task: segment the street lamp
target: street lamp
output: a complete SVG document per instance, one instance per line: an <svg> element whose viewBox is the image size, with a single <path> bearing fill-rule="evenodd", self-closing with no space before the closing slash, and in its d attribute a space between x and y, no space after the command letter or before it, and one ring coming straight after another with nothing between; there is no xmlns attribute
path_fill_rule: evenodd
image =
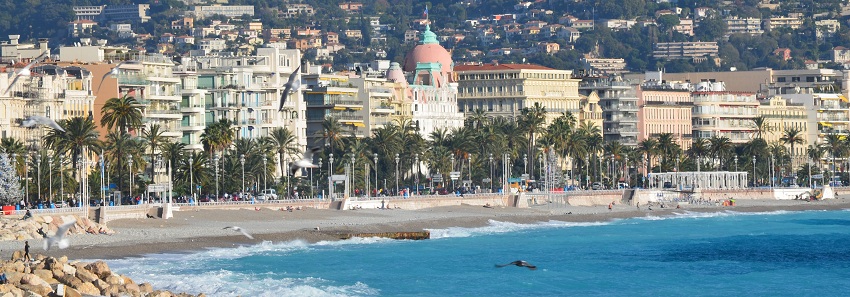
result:
<svg viewBox="0 0 850 297"><path fill-rule="evenodd" d="M333 179L332 181L333 167L334 157L333 153L330 153L329 156L328 180L329 184L329 194L333 199Z"/></svg>
<svg viewBox="0 0 850 297"><path fill-rule="evenodd" d="M311 197L315 197L315 195L313 187L313 168L310 168L311 182ZM321 171L321 169L323 165L322 158L319 158L318 161L318 167ZM318 180L316 180L316 189L318 189Z"/></svg>
<svg viewBox="0 0 850 297"><path fill-rule="evenodd" d="M400 158L398 152L395 156L396 170L396 174L395 178L396 182L396 188L395 195L398 196L399 194L399 164Z"/></svg>
<svg viewBox="0 0 850 297"><path fill-rule="evenodd" d="M267 157L265 156L263 156L263 167L264 171L263 180L263 190L264 196L268 194L266 193L267 187ZM311 170L311 188L312 186L312 168Z"/></svg>
<svg viewBox="0 0 850 297"><path fill-rule="evenodd" d="M756 187L756 158L754 154L753 157L753 187Z"/></svg>
<svg viewBox="0 0 850 297"><path fill-rule="evenodd" d="M132 200L133 197L132 193L133 181L133 177L132 168L133 162L132 155L128 154L127 156L128 162L129 180L130 178L129 191L129 195ZM120 202L121 198L121 197L117 198ZM105 199L104 202L105 204Z"/></svg>
<svg viewBox="0 0 850 297"><path fill-rule="evenodd" d="M219 172L218 168L219 164L219 156L220 155L216 154L213 160L215 168L216 188L215 199L217 200L219 196Z"/></svg>
<svg viewBox="0 0 850 297"><path fill-rule="evenodd" d="M451 154L450 157L451 162L451 166L449 174L449 176L452 182L452 191L454 191L455 186L454 182L454 178L452 178L452 172L454 172L454 168L455 158L454 154Z"/></svg>
<svg viewBox="0 0 850 297"><path fill-rule="evenodd" d="M374 162L375 168L374 167L375 173L375 184L376 198L378 195L378 182L379 184L378 177L378 155L377 153L373 153Z"/></svg>
<svg viewBox="0 0 850 297"><path fill-rule="evenodd" d="M354 185L354 172L356 157L353 152L352 152L350 156L350 173L349 173L351 185L350 187L353 191ZM364 183L368 185L368 173L367 171L364 175ZM368 197L369 193L368 192L368 186L366 189L367 192L365 196Z"/></svg>
<svg viewBox="0 0 850 297"><path fill-rule="evenodd" d="M40 171L40 164L41 160L40 155L36 155L37 171L37 179L38 193L38 197L39 201L40 201L42 197L41 196Z"/></svg>
<svg viewBox="0 0 850 297"><path fill-rule="evenodd" d="M193 163L194 160L192 156L189 156L188 163L188 165L190 173L190 196L193 200L195 198L194 193L193 166L194 168Z"/></svg>
<svg viewBox="0 0 850 297"><path fill-rule="evenodd" d="M630 181L630 171L629 158L627 154L625 157L625 164L624 168L625 172L625 178L627 186L626 188L631 188Z"/></svg>
<svg viewBox="0 0 850 297"><path fill-rule="evenodd" d="M614 168L615 164L615 156L616 155L612 154L610 155L611 159L609 165L610 163L611 173L611 189L615 189L615 172ZM677 172L678 170L678 164L677 166ZM678 163L678 158L677 161Z"/></svg>
<svg viewBox="0 0 850 297"><path fill-rule="evenodd" d="M245 172L244 168L245 162L245 158L244 154L240 154L240 160L242 172L242 183L240 191L240 196L241 194L243 201L245 198Z"/></svg>
<svg viewBox="0 0 850 297"><path fill-rule="evenodd" d="M525 154L523 155L524 173L524 174L528 174L528 156L529 155Z"/></svg>
<svg viewBox="0 0 850 297"><path fill-rule="evenodd" d="M54 199L53 190L52 178L53 176L53 168L54 162L52 157L48 157L48 163L49 167L48 171L49 175L49 204L53 204Z"/></svg>
<svg viewBox="0 0 850 297"><path fill-rule="evenodd" d="M493 175L493 156L491 152L489 155L490 174L490 178L489 176L490 182L490 193L492 193L493 189L493 179L492 181Z"/></svg>
<svg viewBox="0 0 850 297"><path fill-rule="evenodd" d="M417 171L415 174L415 179L416 195L419 195L419 171L421 168L419 165L419 155L418 152L415 156L415 162L417 167Z"/></svg>
<svg viewBox="0 0 850 297"><path fill-rule="evenodd" d="M538 177L538 181L539 183L542 178L543 180L544 170L544 164L543 157L542 153L539 157L540 169L540 173Z"/></svg>

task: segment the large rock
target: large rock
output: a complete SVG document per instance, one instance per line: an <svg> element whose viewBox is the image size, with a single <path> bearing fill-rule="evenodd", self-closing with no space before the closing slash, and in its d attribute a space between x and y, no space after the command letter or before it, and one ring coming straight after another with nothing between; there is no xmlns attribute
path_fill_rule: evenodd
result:
<svg viewBox="0 0 850 297"><path fill-rule="evenodd" d="M171 292L167 291L162 291L158 290L146 295L149 297L174 297L174 296Z"/></svg>
<svg viewBox="0 0 850 297"><path fill-rule="evenodd" d="M132 279L125 275L121 275L119 276L123 279L123 283L126 284L135 284L135 283Z"/></svg>
<svg viewBox="0 0 850 297"><path fill-rule="evenodd" d="M82 281L87 283L92 282L98 279L100 279L95 274L85 269L82 269L78 268L75 275L78 278Z"/></svg>
<svg viewBox="0 0 850 297"><path fill-rule="evenodd" d="M75 275L77 269L72 266L67 264L63 264L62 268L62 272L65 274L71 275Z"/></svg>
<svg viewBox="0 0 850 297"><path fill-rule="evenodd" d="M64 297L82 297L82 295L80 292L73 288L69 287L65 287L65 293Z"/></svg>
<svg viewBox="0 0 850 297"><path fill-rule="evenodd" d="M55 269L51 270L54 279L58 279L58 278L63 276L65 275L64 271L59 268L53 268Z"/></svg>
<svg viewBox="0 0 850 297"><path fill-rule="evenodd" d="M140 295L141 291L140 287L137 285L132 283L128 283L123 286L123 291L126 292L131 293L131 295Z"/></svg>
<svg viewBox="0 0 850 297"><path fill-rule="evenodd" d="M84 267L96 275L101 279L105 279L112 274L107 264L103 261L97 261L95 262L90 264Z"/></svg>
<svg viewBox="0 0 850 297"><path fill-rule="evenodd" d="M146 283L143 283L139 286L140 290L140 292L144 294L148 294L153 292L152 286L150 283L144 282Z"/></svg>
<svg viewBox="0 0 850 297"><path fill-rule="evenodd" d="M83 283L80 279L76 277L71 274L67 274L58 279L61 283L74 288L78 288L79 286L83 284Z"/></svg>
<svg viewBox="0 0 850 297"><path fill-rule="evenodd" d="M92 282L92 283L95 287L96 288L101 291L101 292L111 286L110 285L110 284L102 280L99 279Z"/></svg>
<svg viewBox="0 0 850 297"><path fill-rule="evenodd" d="M107 276L104 280L109 284L115 286L120 286L124 284L123 280L120 276L114 274Z"/></svg>
<svg viewBox="0 0 850 297"><path fill-rule="evenodd" d="M43 269L37 269L33 271L33 274L37 276L49 284L51 283L50 279L54 281L54 283L56 282L53 275L52 271Z"/></svg>
<svg viewBox="0 0 850 297"><path fill-rule="evenodd" d="M23 260L24 256L24 251L20 250L15 250L12 255L11 260L15 261L18 260Z"/></svg>
<svg viewBox="0 0 850 297"><path fill-rule="evenodd" d="M49 224L53 222L53 217L49 216L39 216L38 218L44 222L44 223Z"/></svg>
<svg viewBox="0 0 850 297"><path fill-rule="evenodd" d="M97 289L93 284L89 283L86 282L76 288L78 292L84 295L96 295L94 296L100 295L100 290Z"/></svg>
<svg viewBox="0 0 850 297"><path fill-rule="evenodd" d="M50 285L43 279L37 275L35 274L27 274L23 275L20 281L21 284L29 284L39 286L45 286L49 287Z"/></svg>
<svg viewBox="0 0 850 297"><path fill-rule="evenodd" d="M101 295L106 296L119 296L119 292L118 287L116 287L110 286L101 290Z"/></svg>
<svg viewBox="0 0 850 297"><path fill-rule="evenodd" d="M18 286L19 288L25 291L29 291L37 294L41 296L49 296L47 295L54 291L53 290L49 285L45 285L43 286L39 285L27 284L22 284Z"/></svg>

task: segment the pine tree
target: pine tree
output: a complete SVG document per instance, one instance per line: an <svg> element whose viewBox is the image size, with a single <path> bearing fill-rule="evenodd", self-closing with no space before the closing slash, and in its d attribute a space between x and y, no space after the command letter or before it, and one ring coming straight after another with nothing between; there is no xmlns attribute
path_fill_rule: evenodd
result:
<svg viewBox="0 0 850 297"><path fill-rule="evenodd" d="M14 205L22 196L22 192L20 183L13 167L6 153L0 153L0 204L5 205Z"/></svg>

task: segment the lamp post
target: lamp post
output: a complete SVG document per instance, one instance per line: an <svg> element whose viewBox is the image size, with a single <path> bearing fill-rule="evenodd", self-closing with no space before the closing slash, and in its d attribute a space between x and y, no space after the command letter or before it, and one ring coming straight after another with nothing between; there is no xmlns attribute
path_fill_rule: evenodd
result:
<svg viewBox="0 0 850 297"><path fill-rule="evenodd" d="M245 172L244 168L245 162L245 158L244 154L240 154L240 160L242 172L242 183L240 191L240 196L241 194L243 201L245 198Z"/></svg>
<svg viewBox="0 0 850 297"><path fill-rule="evenodd" d="M38 195L38 199L41 200L41 196L40 171L40 164L41 160L40 155L36 155L37 173L37 179Z"/></svg>
<svg viewBox="0 0 850 297"><path fill-rule="evenodd" d="M524 154L523 157L524 170L524 174L528 174L528 155L526 154Z"/></svg>
<svg viewBox="0 0 850 297"><path fill-rule="evenodd" d="M807 162L808 166L808 174L809 188L812 188L812 181L811 172L812 162L811 158L808 158Z"/></svg>
<svg viewBox="0 0 850 297"><path fill-rule="evenodd" d="M132 155L128 154L127 156L128 164L128 169L130 182L129 187L129 195L132 200L132 196L133 178L132 168L133 162ZM121 200L121 197L119 197L119 200ZM104 202L105 204L105 199Z"/></svg>
<svg viewBox="0 0 850 297"><path fill-rule="evenodd" d="M754 154L753 159L753 187L756 187L756 158Z"/></svg>
<svg viewBox="0 0 850 297"><path fill-rule="evenodd" d="M538 182L540 182L540 181L543 177L544 165L543 156L542 153L539 157L540 169L540 173L538 177Z"/></svg>
<svg viewBox="0 0 850 297"><path fill-rule="evenodd" d="M627 186L626 188L631 188L630 181L630 171L629 158L627 154L625 157L625 164L624 168L625 172L625 178Z"/></svg>
<svg viewBox="0 0 850 297"><path fill-rule="evenodd" d="M53 169L54 161L52 157L48 157L48 161L49 185L49 204L53 204L54 199L53 190L52 178L53 176Z"/></svg>
<svg viewBox="0 0 850 297"><path fill-rule="evenodd" d="M377 153L373 153L374 162L375 168L374 167L375 173L375 182L376 198L378 195L378 182L379 184L378 177L378 155Z"/></svg>
<svg viewBox="0 0 850 297"><path fill-rule="evenodd" d="M615 155L613 154L610 155L611 159L610 161L611 175L611 189L615 189L615 177L616 173L614 169L615 163Z"/></svg>
<svg viewBox="0 0 850 297"><path fill-rule="evenodd" d="M312 189L313 181L313 168L311 168L311 197L315 197L314 189ZM323 165L322 158L319 158L318 161L318 168L320 168L320 172ZM316 189L318 189L318 180L316 180Z"/></svg>
<svg viewBox="0 0 850 297"><path fill-rule="evenodd" d="M418 152L415 156L415 161L417 169L416 173L415 174L415 179L416 195L419 195L419 171L421 168L419 165L419 155Z"/></svg>
<svg viewBox="0 0 850 297"><path fill-rule="evenodd" d="M489 178L490 180L490 193L492 193L493 189L493 156L491 152L489 155L490 174Z"/></svg>
<svg viewBox="0 0 850 297"><path fill-rule="evenodd" d="M263 191L264 197L269 193L266 193L267 187L267 157L265 156L263 156L263 167L264 171L263 180ZM311 169L311 189L312 187L312 167ZM312 189L311 192L312 194Z"/></svg>
<svg viewBox="0 0 850 297"><path fill-rule="evenodd" d="M775 181L774 174L774 170L773 166L774 162L774 156L771 155L770 163L770 183L771 187L774 187L774 179Z"/></svg>
<svg viewBox="0 0 850 297"><path fill-rule="evenodd" d="M350 155L350 165L349 163L350 168L349 175L351 184L349 190L350 188L353 193L354 183L354 171L355 167L356 157L353 152ZM367 171L364 175L364 184L368 184L369 179L368 178L368 173ZM367 198L369 194L368 192L368 188L367 186L365 195Z"/></svg>
<svg viewBox="0 0 850 297"><path fill-rule="evenodd" d="M449 172L449 176L452 182L452 192L454 192L455 187L454 178L452 178L452 172L454 172L454 168L455 158L454 154L452 154L450 155L451 167Z"/></svg>
<svg viewBox="0 0 850 297"><path fill-rule="evenodd" d="M194 160L192 156L190 156L188 160L188 165L190 173L190 196L193 200L195 196L194 193L194 186L193 181L194 183L193 174L193 162Z"/></svg>
<svg viewBox="0 0 850 297"><path fill-rule="evenodd" d="M217 200L219 196L219 172L218 168L219 164L219 156L220 155L216 154L213 160L215 168L216 189L215 198L217 202Z"/></svg>
<svg viewBox="0 0 850 297"><path fill-rule="evenodd" d="M333 153L329 153L329 166L328 170L329 194L332 198L333 196L333 182L332 178L333 168L334 157Z"/></svg>
<svg viewBox="0 0 850 297"><path fill-rule="evenodd" d="M398 152L395 156L396 171L395 182L396 189L395 194L397 197L399 194L399 164L400 158Z"/></svg>

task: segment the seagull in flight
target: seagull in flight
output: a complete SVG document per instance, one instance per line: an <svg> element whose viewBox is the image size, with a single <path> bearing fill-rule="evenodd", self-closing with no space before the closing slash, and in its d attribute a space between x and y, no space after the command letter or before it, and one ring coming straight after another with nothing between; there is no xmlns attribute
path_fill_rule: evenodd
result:
<svg viewBox="0 0 850 297"><path fill-rule="evenodd" d="M3 93L3 95L7 94L16 83L20 77L25 76L30 76L31 72L30 70L32 66L33 66L39 62L47 56L48 52L46 51L40 55L35 58L28 64L23 68L16 72L14 78Z"/></svg>
<svg viewBox="0 0 850 297"><path fill-rule="evenodd" d="M254 237L248 233L243 229L241 227L235 226L230 226L222 228L225 229L231 229L235 231L239 232L245 236L250 239L254 239Z"/></svg>
<svg viewBox="0 0 850 297"><path fill-rule="evenodd" d="M122 61L114 67L109 71L103 75L97 89L96 94L100 89L105 79L109 76L113 76L118 75L118 72L121 66L125 64L136 63L138 62L136 61Z"/></svg>
<svg viewBox="0 0 850 297"><path fill-rule="evenodd" d="M301 83L299 79L297 79L298 74L301 66L299 65L290 75L287 82L284 85L285 88L281 94L279 111L282 111L285 103L290 91L293 89L297 91L300 87Z"/></svg>
<svg viewBox="0 0 850 297"><path fill-rule="evenodd" d="M531 270L535 270L537 266L532 265L525 261L521 260L516 260L518 261L514 261L507 264L496 264L496 267L499 268L507 266L514 265L520 267L526 267L530 269Z"/></svg>
<svg viewBox="0 0 850 297"><path fill-rule="evenodd" d="M60 125L56 123L53 119L42 116L34 115L28 117L22 121L21 126L27 128L32 128L38 125L43 125L47 126L64 133L65 131Z"/></svg>
<svg viewBox="0 0 850 297"><path fill-rule="evenodd" d="M292 176L301 168L315 168L319 167L312 163L312 155L317 152L322 148L319 147L314 147L304 152L302 159L291 163L290 168L290 172Z"/></svg>
<svg viewBox="0 0 850 297"><path fill-rule="evenodd" d="M45 239L43 243L43 247L46 251L50 249L53 245L57 245L59 249L64 249L69 246L69 242L65 235L72 226L76 225L76 220L72 219L71 221L64 224L60 226L54 235Z"/></svg>

